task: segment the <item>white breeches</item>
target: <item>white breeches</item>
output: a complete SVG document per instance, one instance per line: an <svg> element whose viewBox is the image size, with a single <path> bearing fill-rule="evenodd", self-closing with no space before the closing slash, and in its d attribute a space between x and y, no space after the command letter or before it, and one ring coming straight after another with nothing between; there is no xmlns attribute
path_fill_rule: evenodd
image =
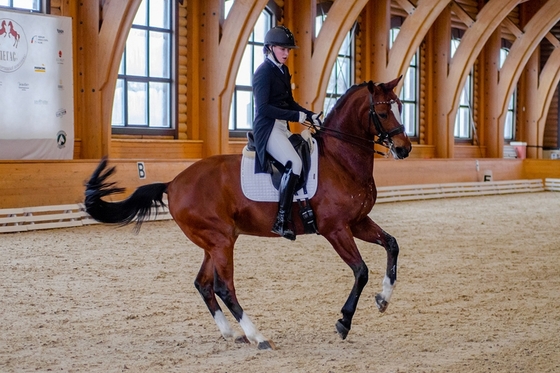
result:
<svg viewBox="0 0 560 373"><path fill-rule="evenodd" d="M267 143L266 150L271 156L285 166L289 160L292 162L292 172L296 175L300 176L302 169L302 163L301 159L293 147L288 138L293 134L288 130L287 121L281 120L276 120Z"/></svg>

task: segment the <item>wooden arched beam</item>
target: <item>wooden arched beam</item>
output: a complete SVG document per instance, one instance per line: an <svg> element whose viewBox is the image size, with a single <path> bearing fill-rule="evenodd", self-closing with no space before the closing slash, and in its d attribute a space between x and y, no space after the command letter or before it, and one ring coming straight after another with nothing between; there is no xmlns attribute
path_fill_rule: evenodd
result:
<svg viewBox="0 0 560 373"><path fill-rule="evenodd" d="M499 140L503 139L503 132L507 111L508 101L515 89L522 72L529 59L536 49L541 41L549 31L560 19L560 8L555 1L547 1L529 21L525 27L523 32L513 44L500 73L500 79L498 85L498 95L497 100L499 112L498 122L499 134ZM545 95L539 98L538 102L539 108L529 108L538 110L534 114L539 113L541 119L545 109L543 106L547 99L548 95L542 92L553 92L558 81L553 85L554 79L551 79L559 73L553 73L548 70L559 67L557 57L552 55L557 54L559 48L557 47L547 62L546 66L553 66L547 70L546 79L542 79L546 70L543 70L539 79L539 85L538 89L539 95ZM544 129L539 128L538 140L542 146L542 137L544 134Z"/></svg>
<svg viewBox="0 0 560 373"><path fill-rule="evenodd" d="M443 112L445 118L447 129L447 136L446 157L451 158L454 156L454 133L453 129L460 98L461 92L471 69L484 46L494 31L500 26L502 21L514 8L518 4L518 0L490 0L481 10L478 15L476 20L465 33L449 66L449 71L447 79L445 81L444 90L440 93Z"/></svg>
<svg viewBox="0 0 560 373"><path fill-rule="evenodd" d="M203 139L207 145L207 155L227 153L229 149L229 132L228 127L231 101L238 69L249 37L261 13L267 4L268 0L258 0L256 1L235 1L227 17L223 23L221 37L210 40L207 46L209 54L208 68L205 72L208 76L207 82L210 83L207 101L208 109L205 113L205 120L206 134ZM212 27L218 27L215 23Z"/></svg>
<svg viewBox="0 0 560 373"><path fill-rule="evenodd" d="M222 36L218 48L218 58L223 69L215 72L218 74L218 80L224 83L219 94L222 95L229 89L232 94L235 83L236 76L250 35L258 19L268 2L267 0L249 1L250 2L235 1L227 17L224 22Z"/></svg>
<svg viewBox="0 0 560 373"><path fill-rule="evenodd" d="M125 41L133 19L141 0L127 0L116 2L105 2L102 14L105 18L100 26L101 13L98 2L71 2L69 10L74 20L75 38L75 44L74 65L77 71L75 83L75 113L81 137L81 158L99 158L109 153L111 128L111 114L116 76Z"/></svg>
<svg viewBox="0 0 560 373"><path fill-rule="evenodd" d="M405 74L407 70L411 60L431 27L439 15L448 5L451 0L427 0L419 2L416 8L411 5L408 11L412 13L405 20L393 45L389 53L387 69L384 80L389 80ZM403 78L395 91L399 92L404 82Z"/></svg>
<svg viewBox="0 0 560 373"><path fill-rule="evenodd" d="M218 48L218 62L220 63L221 69L217 72L219 81L223 82L219 92L219 96L224 96L227 105L226 118L229 116L229 104L234 89L236 76L250 35L260 15L268 2L267 0L247 1L235 1L226 20L223 25L223 33Z"/></svg>
<svg viewBox="0 0 560 373"><path fill-rule="evenodd" d="M333 4L329 11L328 16L319 33L316 39L313 54L309 62L305 64L305 71L301 74L305 76L305 84L301 88L301 102L311 102L310 110L321 111L326 94L327 87L331 72L341 46L348 32L349 32L368 0L336 0Z"/></svg>
<svg viewBox="0 0 560 373"><path fill-rule="evenodd" d="M102 98L102 124L111 134L111 120L114 97L114 94L119 67L126 43L127 38L138 9L142 0L129 0L125 1L117 1L105 2L103 10L104 19L99 32L98 45L99 50L98 73L98 88L101 92Z"/></svg>
<svg viewBox="0 0 560 373"><path fill-rule="evenodd" d="M539 87L537 93L537 103L538 107L535 108L535 117L537 118L538 138L538 145L542 146L544 142L544 135L546 118L555 92L560 82L560 47L557 47L550 56L545 65L539 78Z"/></svg>

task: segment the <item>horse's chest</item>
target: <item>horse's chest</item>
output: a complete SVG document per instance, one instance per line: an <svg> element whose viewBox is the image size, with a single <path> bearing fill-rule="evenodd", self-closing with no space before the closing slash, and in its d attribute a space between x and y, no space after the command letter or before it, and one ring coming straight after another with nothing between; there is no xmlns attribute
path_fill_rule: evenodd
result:
<svg viewBox="0 0 560 373"><path fill-rule="evenodd" d="M355 213L361 214L366 214L370 212L374 204L374 188L365 188L350 194L348 204L347 206L355 211Z"/></svg>

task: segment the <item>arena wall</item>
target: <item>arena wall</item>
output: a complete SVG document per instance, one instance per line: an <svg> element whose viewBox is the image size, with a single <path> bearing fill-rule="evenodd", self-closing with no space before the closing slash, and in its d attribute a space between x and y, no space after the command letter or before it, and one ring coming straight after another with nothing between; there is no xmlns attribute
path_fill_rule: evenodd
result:
<svg viewBox="0 0 560 373"><path fill-rule="evenodd" d="M374 173L377 186L383 186L482 181L485 173L490 170L494 181L502 180L560 178L560 161L555 160L511 159L408 159L399 161L379 158L375 160ZM84 187L86 181L97 165L98 160L78 160L74 161L0 161L0 208L11 208L79 203L83 201ZM121 186L127 188L125 195L130 194L137 186L154 182L169 181L184 169L194 163L197 159L176 159L162 160L144 159L140 157L134 160L111 158L109 163L117 167L117 173L114 179ZM140 179L137 162L144 162L145 179Z"/></svg>

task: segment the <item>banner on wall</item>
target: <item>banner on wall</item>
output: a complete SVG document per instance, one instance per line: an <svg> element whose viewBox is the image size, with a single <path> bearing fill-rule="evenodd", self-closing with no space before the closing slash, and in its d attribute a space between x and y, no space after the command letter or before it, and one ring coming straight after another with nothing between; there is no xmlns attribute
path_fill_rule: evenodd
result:
<svg viewBox="0 0 560 373"><path fill-rule="evenodd" d="M0 159L72 159L74 143L73 106L72 35L71 17L64 17L6 11L0 11Z"/></svg>

